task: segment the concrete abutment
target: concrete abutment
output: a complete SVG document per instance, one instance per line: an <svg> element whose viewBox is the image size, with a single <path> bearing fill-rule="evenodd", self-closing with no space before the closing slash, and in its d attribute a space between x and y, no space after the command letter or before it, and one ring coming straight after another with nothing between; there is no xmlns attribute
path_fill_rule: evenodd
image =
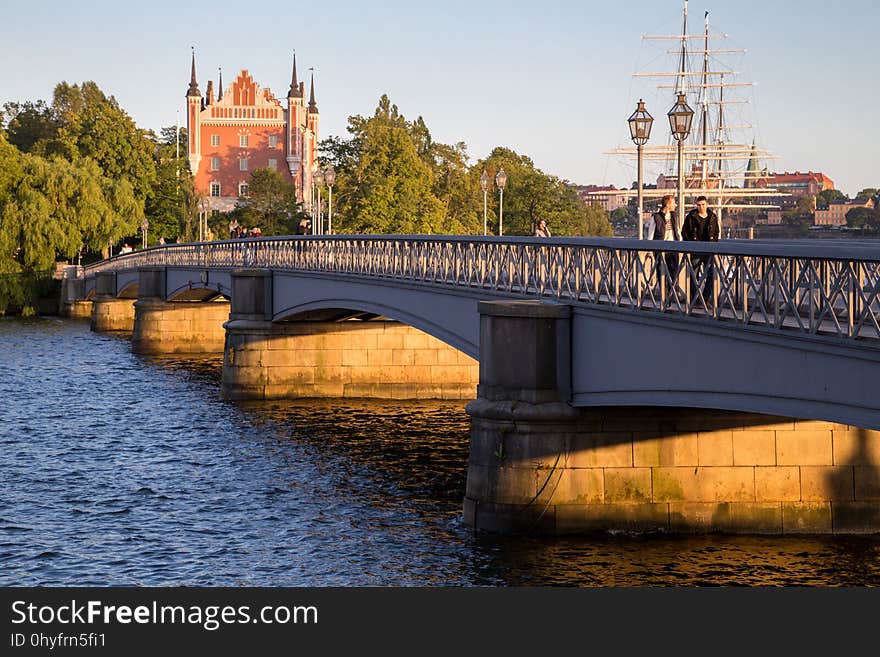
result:
<svg viewBox="0 0 880 657"><path fill-rule="evenodd" d="M144 267L139 270L139 299L134 305L135 316L132 338L132 349L135 353L154 354L190 354L223 353L226 335L224 324L229 316L230 303L222 298L215 301L200 302L194 301L162 301L166 293L166 273L164 267Z"/></svg>
<svg viewBox="0 0 880 657"><path fill-rule="evenodd" d="M472 422L464 521L477 529L505 533L577 534L595 531L768 533L880 533L880 433L840 424L737 412L684 408L574 408L567 402L567 313L563 307L534 302L481 302L481 363L478 399L467 406ZM500 356L506 353L522 354L514 366Z"/></svg>
<svg viewBox="0 0 880 657"><path fill-rule="evenodd" d="M99 272L96 277L95 296L92 303L90 329L95 332L131 332L134 324L134 299L120 299L116 297L116 272Z"/></svg>

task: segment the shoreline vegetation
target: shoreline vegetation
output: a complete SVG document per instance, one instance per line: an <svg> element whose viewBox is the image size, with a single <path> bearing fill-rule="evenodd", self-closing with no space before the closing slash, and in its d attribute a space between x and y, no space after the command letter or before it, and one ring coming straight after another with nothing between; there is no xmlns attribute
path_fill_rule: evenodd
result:
<svg viewBox="0 0 880 657"><path fill-rule="evenodd" d="M0 115L0 313L31 313L45 286L43 272L50 271L56 262L86 264L108 257L126 243L141 248L158 242L193 241L197 238L199 197L186 161L187 130L165 127L158 134L138 127L113 96L106 95L92 80L80 84L58 83L50 101L5 102ZM464 141L449 145L434 141L422 117L409 122L383 94L372 116L350 115L346 137L331 136L319 143L319 168L335 167L337 175L333 191L334 233L483 234L483 194L479 180L484 171L493 179L502 167L509 177L504 193L504 235L532 235L539 219L546 220L554 235L612 236L608 213L597 204L587 205L566 181L537 169L529 157L500 146L472 164ZM209 220L210 233L217 239L228 239L231 224L260 227L264 236L293 234L306 211L295 200L291 186L278 171L265 167L251 172L247 196L239 198L232 213L214 213ZM498 234L498 190L491 184L486 199L489 234ZM142 244L141 225L148 221L149 244Z"/></svg>

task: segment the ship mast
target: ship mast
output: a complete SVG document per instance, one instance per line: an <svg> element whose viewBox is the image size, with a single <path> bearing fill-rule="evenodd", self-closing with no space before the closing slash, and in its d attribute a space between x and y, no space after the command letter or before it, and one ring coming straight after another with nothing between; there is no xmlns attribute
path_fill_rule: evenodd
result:
<svg viewBox="0 0 880 657"><path fill-rule="evenodd" d="M687 63L686 59L687 51L687 18L688 0L684 0L683 5L683 26L681 34L679 77L675 96L679 93L687 93Z"/></svg>
<svg viewBox="0 0 880 657"><path fill-rule="evenodd" d="M668 83L655 85L665 98L665 90L686 94L688 90L699 91L694 99L699 113L698 122L683 149L686 164L681 171L689 196L706 195L721 219L722 210L772 208L779 206L766 203L775 197L788 195L778 190L748 185L739 186L744 172L738 163L750 158L775 159L775 155L766 150L755 148L754 139L747 142L731 136L731 130L752 130L752 125L725 125L724 105L749 104L750 100L730 97L724 88L751 87L755 83L730 80L739 74L714 56L746 53L746 49L710 47L713 40L729 38L725 33L710 33L709 12L704 13L704 30L698 34L687 35L689 0L683 0L681 30L679 34L643 35L642 40L665 40L674 42L676 46L664 49L666 54L675 56L673 68L664 72L633 72L635 78L660 78ZM667 182L674 180L670 167L674 167L676 145L652 145L641 147L643 160L655 162L665 170ZM635 147L621 146L606 153L636 157ZM642 190L645 198L660 198L669 187L662 188ZM613 190L596 194L634 196L635 190ZM695 66L697 56L702 56L701 66ZM694 39L694 45L689 45L689 39ZM716 116L714 110L716 104L719 108ZM671 85L670 78L676 78Z"/></svg>
<svg viewBox="0 0 880 657"><path fill-rule="evenodd" d="M724 75L720 75L720 90L718 110L718 136L717 140L718 154L718 188L719 192L717 196L717 214L720 230L722 218L724 179L724 159L722 158L724 151L725 140L724 133L724 116L723 112L724 102Z"/></svg>
<svg viewBox="0 0 880 657"><path fill-rule="evenodd" d="M701 97L701 122L702 144L704 148L708 146L709 124L708 107L708 86L709 58L709 27L708 10L705 13L705 28ZM707 188L708 166L708 157L704 154L702 159L701 174L701 187Z"/></svg>

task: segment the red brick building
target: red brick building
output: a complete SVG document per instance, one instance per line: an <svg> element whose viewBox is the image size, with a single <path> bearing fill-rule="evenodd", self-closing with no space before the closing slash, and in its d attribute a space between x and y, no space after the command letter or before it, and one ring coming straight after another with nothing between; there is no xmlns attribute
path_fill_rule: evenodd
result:
<svg viewBox="0 0 880 657"><path fill-rule="evenodd" d="M196 191L206 194L209 209L224 212L232 210L238 197L247 194L247 184L253 170L260 167L274 168L295 187L297 200L308 210L312 202L312 177L317 168L317 152L319 118L314 91L314 75L311 80L309 105L304 105L304 83L298 81L294 55L292 78L285 108L268 87L260 87L245 69L224 90L221 75L216 99L212 80L208 82L205 97L201 96L196 77L195 58L193 54L191 80L187 93L188 160L194 179Z"/></svg>

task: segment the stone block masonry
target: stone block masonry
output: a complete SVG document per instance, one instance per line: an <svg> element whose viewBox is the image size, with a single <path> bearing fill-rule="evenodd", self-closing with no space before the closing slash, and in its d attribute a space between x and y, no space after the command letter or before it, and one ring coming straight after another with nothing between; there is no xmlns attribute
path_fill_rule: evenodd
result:
<svg viewBox="0 0 880 657"><path fill-rule="evenodd" d="M615 530L630 531L763 533L880 533L880 432L840 424L720 410L659 407L573 407L570 403L569 333L567 307L524 300L518 302L481 302L480 367L479 398L466 406L471 419L471 444L464 509L464 522L484 531L565 534Z"/></svg>
<svg viewBox="0 0 880 657"><path fill-rule="evenodd" d="M230 320L226 325L227 336L224 357L222 392L227 399L263 399L329 397L347 397L397 399L444 399L467 400L476 397L479 369L476 361L435 338L407 325L390 321L292 322L288 323L247 320Z"/></svg>
<svg viewBox="0 0 880 657"><path fill-rule="evenodd" d="M702 409L636 408L577 409L524 404L507 405L479 400L467 407L472 417L471 450L465 506L465 521L478 528L507 532L526 531L560 534L607 530L789 534L800 533L880 533L880 433L839 424L804 422L790 418Z"/></svg>
<svg viewBox="0 0 880 657"><path fill-rule="evenodd" d="M164 302L156 298L140 298L135 304L135 318L132 339L132 351L136 353L155 354L186 354L223 353L226 335L224 324L228 320L230 304L224 300L205 302L180 301L176 302Z"/></svg>
<svg viewBox="0 0 880 657"><path fill-rule="evenodd" d="M134 299L119 299L109 296L97 295L92 302L91 317L91 330L95 332L132 332L134 324Z"/></svg>

